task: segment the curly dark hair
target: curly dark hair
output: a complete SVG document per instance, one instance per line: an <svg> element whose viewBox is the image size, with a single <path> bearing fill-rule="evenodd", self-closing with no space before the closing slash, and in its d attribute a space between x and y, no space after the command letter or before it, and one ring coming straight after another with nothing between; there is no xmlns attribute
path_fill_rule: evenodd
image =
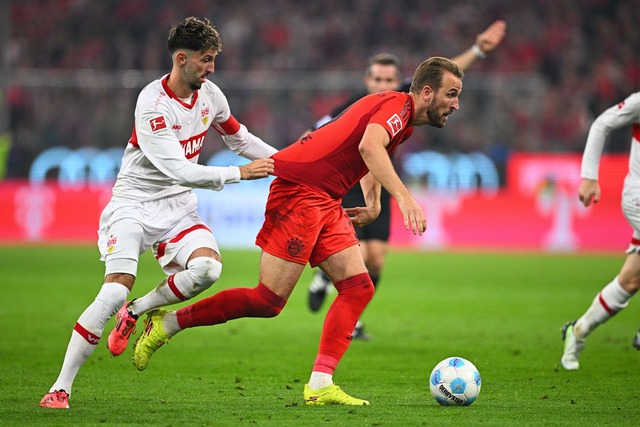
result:
<svg viewBox="0 0 640 427"><path fill-rule="evenodd" d="M220 53L222 45L220 37L217 31L209 19L205 18L188 17L180 23L176 24L170 29L167 43L168 49L171 54L180 49L186 49L199 52L210 50Z"/></svg>

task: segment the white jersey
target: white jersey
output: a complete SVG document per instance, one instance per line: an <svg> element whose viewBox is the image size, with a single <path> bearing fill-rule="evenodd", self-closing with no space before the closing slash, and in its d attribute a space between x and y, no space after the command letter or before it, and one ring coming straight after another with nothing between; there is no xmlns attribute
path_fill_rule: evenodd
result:
<svg viewBox="0 0 640 427"><path fill-rule="evenodd" d="M141 92L136 102L134 130L123 155L122 164L112 193L112 201L134 200L139 202L153 200L189 191L193 188L206 188L220 191L226 183L236 183L240 181L240 172L237 166L215 167L196 164L207 131L211 125L221 136L226 145L237 154L252 160L272 156L277 150L252 134L231 115L227 99L217 85L208 80L187 100L179 99L167 85L168 74L146 86Z"/></svg>
<svg viewBox="0 0 640 427"><path fill-rule="evenodd" d="M600 160L607 137L611 131L627 126L632 126L632 138L629 162L629 171L625 179L625 187L633 186L640 189L640 91L631 95L620 103L605 110L593 123L590 129L582 159L581 174L582 178L597 180Z"/></svg>

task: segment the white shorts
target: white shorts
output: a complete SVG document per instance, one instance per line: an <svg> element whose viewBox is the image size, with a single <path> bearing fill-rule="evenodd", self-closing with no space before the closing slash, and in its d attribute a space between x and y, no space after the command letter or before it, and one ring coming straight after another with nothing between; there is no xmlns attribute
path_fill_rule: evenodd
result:
<svg viewBox="0 0 640 427"><path fill-rule="evenodd" d="M621 202L623 214L633 229L633 234L631 242L626 252L627 254L634 253L640 253L640 188L625 185L622 195L622 200Z"/></svg>
<svg viewBox="0 0 640 427"><path fill-rule="evenodd" d="M98 245L101 255L101 260L105 261L105 274L126 273L137 276L138 257L152 247L154 254L163 270L168 275L184 270L189 257L197 248L209 248L219 253L218 244L210 229L206 226L197 213L197 198L192 192L186 192L178 195L146 202L118 201L110 201L101 214L98 235Z"/></svg>

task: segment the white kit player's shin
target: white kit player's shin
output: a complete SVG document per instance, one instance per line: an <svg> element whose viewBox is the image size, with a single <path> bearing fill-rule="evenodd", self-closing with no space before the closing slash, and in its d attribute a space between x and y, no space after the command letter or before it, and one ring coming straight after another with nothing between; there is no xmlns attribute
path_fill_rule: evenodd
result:
<svg viewBox="0 0 640 427"><path fill-rule="evenodd" d="M575 337L581 340L585 339L596 327L605 322L618 312L626 307L632 295L623 289L619 282L617 275L615 279L606 286L597 294L588 310L584 314L576 323L574 329Z"/></svg>
<svg viewBox="0 0 640 427"><path fill-rule="evenodd" d="M198 257L191 260L188 264L186 270L175 274L165 279L152 291L140 298L134 300L128 308L132 314L139 316L150 310L190 299L207 289L220 277L222 269L222 264L214 258L206 257Z"/></svg>
<svg viewBox="0 0 640 427"><path fill-rule="evenodd" d="M65 356L62 368L58 378L50 390L64 390L70 394L74 379L82 365L95 349L100 339L106 323L118 310L126 300L129 292L128 288L118 283L105 283L93 302L80 316L74 328Z"/></svg>

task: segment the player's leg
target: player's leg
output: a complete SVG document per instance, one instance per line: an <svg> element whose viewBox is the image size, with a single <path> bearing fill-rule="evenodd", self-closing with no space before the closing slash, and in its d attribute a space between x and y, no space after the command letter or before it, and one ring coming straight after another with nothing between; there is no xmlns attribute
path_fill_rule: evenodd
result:
<svg viewBox="0 0 640 427"><path fill-rule="evenodd" d="M309 309L313 312L317 312L322 306L328 293L330 292L332 284L327 275L320 269L316 269L312 279L308 287L308 303Z"/></svg>
<svg viewBox="0 0 640 427"><path fill-rule="evenodd" d="M321 269L317 269L309 285L308 292L308 303L309 309L313 312L317 312L322 306L329 293L334 289L330 279ZM344 207L366 206L366 205L360 184L358 183L352 187L342 199L341 204ZM367 227L359 227L355 229L358 239L362 241L366 238L365 231Z"/></svg>
<svg viewBox="0 0 640 427"><path fill-rule="evenodd" d="M321 268L331 277L338 293L329 310L325 319L318 351L311 376L304 393L305 403L313 405L336 404L359 405L365 405L369 402L348 396L333 383L333 374L339 362L347 350L352 338L352 332L359 317L373 295L373 285L364 265L360 250L356 244L338 252L330 256L320 263Z"/></svg>
<svg viewBox="0 0 640 427"><path fill-rule="evenodd" d="M576 322L567 322L562 330L564 345L564 351L561 360L562 365L565 369L572 370L579 369L579 356L584 347L584 341L590 333L628 305L628 302L640 287L640 209L636 202L638 194L638 190L625 187L623 192L622 209L625 217L634 230L632 240L626 252L627 256L619 274L596 295L587 311Z"/></svg>
<svg viewBox="0 0 640 427"><path fill-rule="evenodd" d="M563 329L563 336L565 343L564 351L561 361L564 368L570 370L579 369L579 356L584 346L584 340L600 325L604 323L627 306L629 301L640 287L640 255L636 248L629 253L619 274L596 295L586 312L576 322L568 322Z"/></svg>
<svg viewBox="0 0 640 427"><path fill-rule="evenodd" d="M187 268L182 271L170 275L166 278L154 289L142 297L125 303L117 314L117 322L109 336L108 343L109 349L114 356L122 354L127 347L130 336L136 332L136 323L139 316L156 308L187 300L207 289L220 277L222 266L219 254L210 248L198 248L186 263Z"/></svg>
<svg viewBox="0 0 640 427"><path fill-rule="evenodd" d="M139 316L153 309L187 300L209 288L220 277L222 269L221 259L217 242L213 235L193 209L194 205L187 204L187 209L162 210L164 216L171 215L176 220L167 224L169 231L166 238L154 245L154 253L167 276L159 285L143 296L125 303L117 314L117 322L108 339L108 347L112 354L117 356L126 350L130 336L135 333L136 322Z"/></svg>
<svg viewBox="0 0 640 427"><path fill-rule="evenodd" d="M386 258L390 233L390 195L384 188L381 195L381 212L377 219L369 225L358 230L358 237L365 264L374 286L376 292ZM365 332L364 323L359 319L354 330L353 335L354 339L366 340L370 339L370 335Z"/></svg>
<svg viewBox="0 0 640 427"><path fill-rule="evenodd" d="M377 286L384 263L387 250L387 242L384 240L376 238L368 238L365 240L360 239L360 246L366 267L368 271L375 289L377 292ZM365 326L363 321L359 319L354 329L353 334L353 339L366 340L370 339L370 335L365 332ZM367 227L379 228L379 224L376 223L381 219L379 219ZM371 233L372 229L366 232Z"/></svg>
<svg viewBox="0 0 640 427"><path fill-rule="evenodd" d="M71 394L73 382L81 367L93 352L99 342L106 323L118 310L125 300L129 292L129 287L133 285L134 275L107 275L105 282L95 299L85 310L78 319L74 326L59 375L49 391L40 402L40 406L52 408L68 408L68 401L64 403L61 394L66 393L67 400Z"/></svg>
<svg viewBox="0 0 640 427"><path fill-rule="evenodd" d="M304 269L304 265L282 259L263 251L260 260L260 272L258 285L253 288L235 288L224 290L184 308L178 310L168 317L165 330L171 335L175 335L178 331L187 328L219 324L234 319L245 317L274 317L280 313Z"/></svg>
<svg viewBox="0 0 640 427"><path fill-rule="evenodd" d="M150 310L188 300L199 294L210 287L217 281L221 274L222 269L221 258L219 254L210 248L198 248L186 263L186 268L163 279L160 284L147 294L128 303L127 309L130 314L136 318Z"/></svg>
<svg viewBox="0 0 640 427"><path fill-rule="evenodd" d="M118 310L126 300L130 290L133 286L137 272L137 260L143 246L143 230L136 221L122 219L112 223L108 223L108 218L114 219L118 215L108 207L101 218L101 224L98 243L102 257L105 262L105 278L101 289L93 302L88 306L75 323L59 376L51 387L49 392L40 402L41 406L53 408L68 408L68 404L64 398L70 396L74 379L82 365L94 351L101 337L106 323Z"/></svg>
<svg viewBox="0 0 640 427"><path fill-rule="evenodd" d="M376 289L382 273L388 250L388 243L390 235L391 217L391 197L387 190L383 188L381 195L381 211L377 219L367 227L365 227L366 235L359 236L361 242L366 239L366 251L363 256L367 268Z"/></svg>
<svg viewBox="0 0 640 427"><path fill-rule="evenodd" d="M380 278L385 261L388 248L387 241L379 239L370 239L366 241L366 253L363 252L365 263L374 284L377 289L377 284Z"/></svg>
<svg viewBox="0 0 640 427"><path fill-rule="evenodd" d="M216 294L176 311L155 310L150 312L145 331L136 342L134 350L134 364L138 370L144 370L154 352L169 339L182 330L194 327L221 324L234 319L246 317L263 318L275 317L280 313L306 265L285 260L263 252L261 256L259 283L255 288L234 288L221 291Z"/></svg>
<svg viewBox="0 0 640 427"><path fill-rule="evenodd" d="M630 299L637 291L640 285L640 256L636 251L628 255L622 268L618 276L617 276L597 294L588 310L577 321L574 328L574 335L579 339L583 340L599 326L604 323L627 306Z"/></svg>

